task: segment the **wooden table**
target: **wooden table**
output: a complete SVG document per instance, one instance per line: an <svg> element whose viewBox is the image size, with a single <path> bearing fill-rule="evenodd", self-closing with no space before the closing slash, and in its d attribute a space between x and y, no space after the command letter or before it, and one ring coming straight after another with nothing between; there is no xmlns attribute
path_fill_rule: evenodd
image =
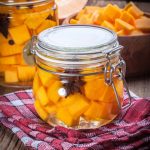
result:
<svg viewBox="0 0 150 150"><path fill-rule="evenodd" d="M13 134L10 130L6 128L2 125L0 125L0 150L25 150L27 149L23 144L17 137L17 136ZM137 94L138 96L143 97L150 97L150 76L148 75L144 75L144 76L137 78L126 79L130 90ZM150 3L146 2L139 2L137 3L136 3L140 8L146 11L150 11L149 9L150 7ZM98 0L89 0L88 4L100 5L104 5L110 2L111 1ZM15 89L11 89L0 87L0 95L11 92L17 90ZM112 1L114 3L119 5L120 6L124 6L126 3L126 1Z"/></svg>

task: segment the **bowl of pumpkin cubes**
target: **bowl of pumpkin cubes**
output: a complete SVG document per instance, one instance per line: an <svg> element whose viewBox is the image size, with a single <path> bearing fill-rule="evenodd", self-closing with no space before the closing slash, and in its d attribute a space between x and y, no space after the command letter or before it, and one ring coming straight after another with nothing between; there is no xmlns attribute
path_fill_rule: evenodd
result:
<svg viewBox="0 0 150 150"><path fill-rule="evenodd" d="M87 24L101 26L109 29L113 31L118 35L118 39L120 43L120 44L124 46L124 48L121 53L122 56L126 62L127 68L126 76L131 77L140 76L146 73L146 74L150 74L150 67L147 67L150 62L149 55L150 57L150 49L149 51L150 43L150 13L146 13L135 5L133 2L129 2L124 8L120 8L119 6L111 4L110 3L103 7L97 6L86 6L79 12L75 15L65 19L63 24Z"/></svg>

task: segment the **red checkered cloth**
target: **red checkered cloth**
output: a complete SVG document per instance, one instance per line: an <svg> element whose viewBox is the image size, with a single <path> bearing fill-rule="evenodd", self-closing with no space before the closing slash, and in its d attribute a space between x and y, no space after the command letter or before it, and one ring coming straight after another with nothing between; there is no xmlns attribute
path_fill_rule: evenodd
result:
<svg viewBox="0 0 150 150"><path fill-rule="evenodd" d="M97 150L105 149L106 150L127 150L134 149L145 150L150 149L150 98L145 99L136 97L132 98L132 105L127 109L122 111L122 115L113 122L97 129L85 130L77 130L69 129L62 127L58 126L54 128L47 124L42 121L38 116L34 108L33 103L33 98L31 90L27 90L23 91L19 91L14 93L7 94L3 96L0 96L0 123L7 127L11 129L13 133L17 135L19 139L23 142L25 146L32 149L45 150ZM125 103L127 103L128 99L125 93Z"/></svg>

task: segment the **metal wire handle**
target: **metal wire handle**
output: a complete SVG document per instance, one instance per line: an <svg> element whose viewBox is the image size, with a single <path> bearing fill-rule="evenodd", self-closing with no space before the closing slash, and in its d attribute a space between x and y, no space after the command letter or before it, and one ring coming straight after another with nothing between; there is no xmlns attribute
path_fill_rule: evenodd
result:
<svg viewBox="0 0 150 150"><path fill-rule="evenodd" d="M106 83L108 85L113 87L114 93L115 94L117 103L120 110L123 109L127 108L131 106L131 97L127 84L125 79L125 75L126 65L124 60L120 57L120 62L115 66L112 65L110 59L109 54L107 54L106 58L108 59L108 63L107 61L104 71L105 84ZM123 81L123 83L129 98L129 103L127 105L123 106L122 107L120 102L118 93L114 83L113 78L114 73L116 73L117 72L118 77L120 77ZM118 68L120 72L118 74Z"/></svg>

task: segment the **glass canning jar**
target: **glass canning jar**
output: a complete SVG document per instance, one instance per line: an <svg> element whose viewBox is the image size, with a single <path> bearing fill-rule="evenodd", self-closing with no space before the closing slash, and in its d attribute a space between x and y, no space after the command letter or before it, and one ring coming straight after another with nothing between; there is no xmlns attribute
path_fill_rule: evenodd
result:
<svg viewBox="0 0 150 150"><path fill-rule="evenodd" d="M97 128L110 122L121 112L123 101L124 81L125 63L120 56L120 51L123 47L118 43L116 34L107 29L100 27L85 25L65 25L48 29L39 34L31 51L35 54L35 60L37 68L33 83L33 93L35 101L34 105L37 112L42 119L51 125L54 126L58 125L70 128L79 129L84 129Z"/></svg>
<svg viewBox="0 0 150 150"><path fill-rule="evenodd" d="M26 44L30 41L31 37L38 34L42 31L48 28L58 25L57 10L54 0L12 0L14 1L5 0L0 2L0 84L4 86L11 86L15 87L20 86L18 87L23 86L23 87L32 85L32 81L35 73L35 68L34 66L30 66L24 61L23 56L23 52ZM30 53L27 54L30 55Z"/></svg>

